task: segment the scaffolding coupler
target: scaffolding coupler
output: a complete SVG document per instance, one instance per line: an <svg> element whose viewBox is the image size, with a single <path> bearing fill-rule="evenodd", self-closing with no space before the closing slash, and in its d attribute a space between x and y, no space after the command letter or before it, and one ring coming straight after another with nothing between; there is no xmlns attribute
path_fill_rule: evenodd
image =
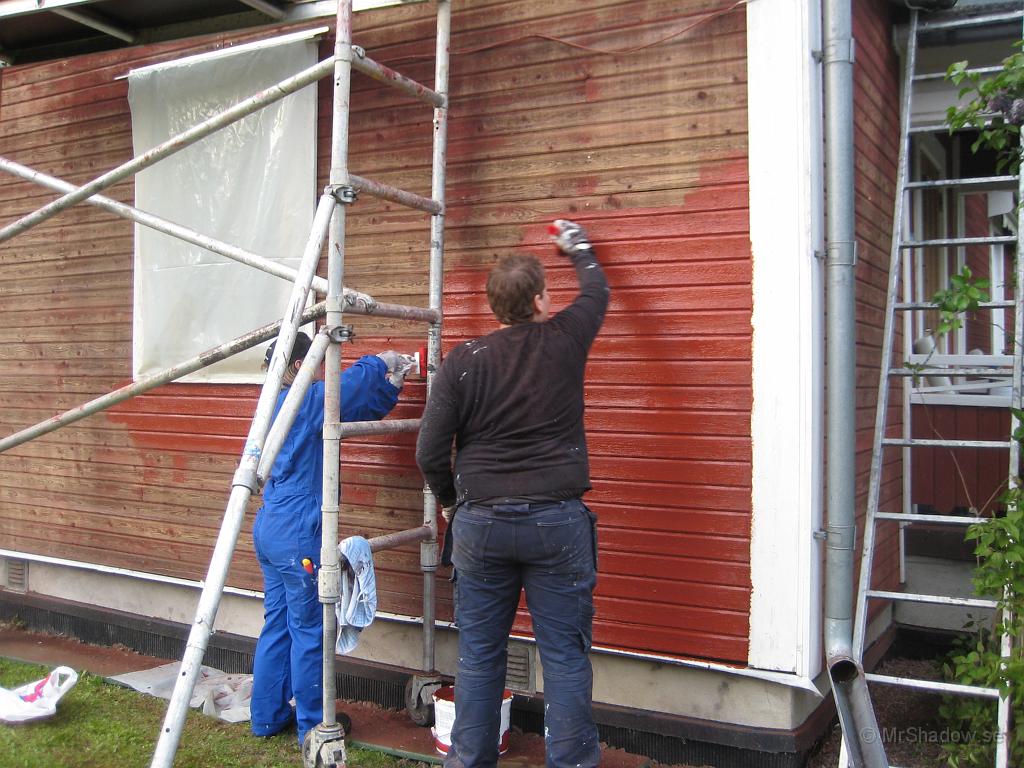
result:
<svg viewBox="0 0 1024 768"><path fill-rule="evenodd" d="M326 331L332 343L353 343L356 336L356 332L351 324L345 324L332 327Z"/></svg>
<svg viewBox="0 0 1024 768"><path fill-rule="evenodd" d="M353 205L357 200L358 196L358 192L357 188L349 184L336 184L326 187L325 192L333 197L339 203L345 205Z"/></svg>

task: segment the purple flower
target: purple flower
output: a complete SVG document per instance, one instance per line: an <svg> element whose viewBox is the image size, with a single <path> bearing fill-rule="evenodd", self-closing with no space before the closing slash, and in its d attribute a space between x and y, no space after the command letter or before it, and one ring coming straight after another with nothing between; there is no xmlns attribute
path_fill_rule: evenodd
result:
<svg viewBox="0 0 1024 768"><path fill-rule="evenodd" d="M1015 98L1007 114L1007 119L1011 124L1020 126L1020 125L1024 124L1024 98Z"/></svg>
<svg viewBox="0 0 1024 768"><path fill-rule="evenodd" d="M988 112L999 113L1005 113L1012 108L1013 101L1005 89L997 92L990 98L986 106Z"/></svg>

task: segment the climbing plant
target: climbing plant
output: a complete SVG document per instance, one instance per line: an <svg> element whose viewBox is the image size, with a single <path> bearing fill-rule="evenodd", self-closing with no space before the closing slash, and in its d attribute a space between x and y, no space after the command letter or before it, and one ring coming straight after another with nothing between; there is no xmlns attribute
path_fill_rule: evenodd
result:
<svg viewBox="0 0 1024 768"><path fill-rule="evenodd" d="M994 621L966 626L968 632L943 663L943 675L950 682L995 688L1011 697L1012 708L1009 732L1011 765L1024 765L1024 493L1016 476L1000 499L1004 511L968 528L965 539L973 543L976 562L973 583L976 594L996 599L998 606ZM946 77L961 87L960 96L971 96L964 105L950 108L946 116L950 130L973 128L979 132L971 150L990 149L997 153L997 169L1016 173L1020 168L1020 139L1024 116L1024 55L1019 50L1005 59L999 72L986 79L969 70L967 62L957 62L950 67ZM993 765L998 741L997 702L973 697L947 696L938 711L951 733L960 737L947 739L943 745L948 764L953 767ZM936 336L946 335L961 327L963 314L977 309L980 302L987 301L987 282L975 279L966 265L932 300L940 315ZM1005 634L1014 639L1009 658L1002 658L1000 638ZM1024 448L1024 427L1017 427L1011 438ZM1024 419L1024 410L1012 409L1019 422Z"/></svg>
<svg viewBox="0 0 1024 768"><path fill-rule="evenodd" d="M1012 708L1009 734L1012 765L1024 765L1024 704L1024 654L1021 643L1024 633L1024 548L1021 543L1024 532L1024 493L1018 486L1007 491L1002 498L1006 513L969 527L966 538L974 542L977 561L973 581L976 594L984 596L995 596L999 605L994 625L977 624L967 627L971 633L960 642L942 666L946 680L958 683L995 688L1011 697ZM943 745L949 766L992 766L998 741L996 701L971 697L950 696L945 698L938 713L959 738L947 740ZM1014 639L1009 658L1002 658L1000 638L1005 633ZM1024 441L1024 428L1018 428L1012 439ZM1015 411L1018 419L1024 419L1024 412Z"/></svg>
<svg viewBox="0 0 1024 768"><path fill-rule="evenodd" d="M972 582L977 595L995 598L998 604L995 621L991 623L974 623L965 628L969 632L955 647L943 664L943 675L950 682L998 689L1011 697L1010 753L1016 757L1012 765L1024 765L1024 727L1014 727L1024 725L1024 490L1017 476L1000 499L1004 512L967 528L966 539L973 543L977 563ZM950 767L993 765L998 742L996 701L974 697L949 696L944 699L938 712L956 738L948 738L942 745ZM944 335L961 328L963 314L977 309L980 302L987 301L987 281L974 279L969 268L964 266L960 273L952 277L948 287L937 292L931 300L941 313L936 335ZM1004 633L1014 639L1010 655L1004 660L1001 651L1001 638ZM1024 426L1017 426L1012 437L1024 451ZM1013 408L1018 423L1024 421L1024 410Z"/></svg>
<svg viewBox="0 0 1024 768"><path fill-rule="evenodd" d="M951 131L974 128L978 135L971 147L974 152L984 148L997 152L997 173L1005 169L1015 174L1021 165L1019 149L1021 128L1024 123L1024 53L1018 50L1003 60L1001 69L990 77L984 78L981 73L971 71L967 61L956 62L947 69L947 78L955 85L960 86L959 98L969 97L965 103L947 108L947 123Z"/></svg>
<svg viewBox="0 0 1024 768"><path fill-rule="evenodd" d="M959 273L951 276L949 288L936 292L932 298L932 302L939 310L939 322L934 332L939 336L953 332L963 326L962 317L965 313L977 311L981 302L989 300L988 289L991 281L984 279L975 279L969 267L965 264Z"/></svg>

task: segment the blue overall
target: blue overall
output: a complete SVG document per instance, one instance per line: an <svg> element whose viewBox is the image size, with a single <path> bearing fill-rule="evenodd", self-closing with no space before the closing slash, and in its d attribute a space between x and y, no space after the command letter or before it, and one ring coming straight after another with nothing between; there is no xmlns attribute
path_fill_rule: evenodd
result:
<svg viewBox="0 0 1024 768"><path fill-rule="evenodd" d="M322 607L319 601L316 572L320 564L323 449L324 381L311 383L292 427L276 459L253 529L255 551L264 576L265 607L264 622L255 651L251 708L251 731L258 736L271 736L297 720L299 744L307 732L322 721ZM386 364L377 356L364 356L341 374L342 421L378 420L388 414L397 402L398 389L386 380ZM305 557L313 563L313 574L308 573L301 563ZM274 416L280 410L286 395L286 389L278 397ZM295 697L295 713L288 702Z"/></svg>

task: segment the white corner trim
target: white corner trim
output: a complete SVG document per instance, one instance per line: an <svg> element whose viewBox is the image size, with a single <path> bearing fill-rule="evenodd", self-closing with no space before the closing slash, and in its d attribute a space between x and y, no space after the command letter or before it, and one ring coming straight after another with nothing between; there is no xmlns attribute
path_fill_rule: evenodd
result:
<svg viewBox="0 0 1024 768"><path fill-rule="evenodd" d="M750 639L748 665L813 678L821 669L821 550L812 534L821 527L822 491L822 406L823 360L822 272L814 253L823 249L823 185L821 71L812 53L820 48L820 1L800 2L793 0L758 0L747 6L750 227L753 268L753 403L751 427L753 453L752 492Z"/></svg>

